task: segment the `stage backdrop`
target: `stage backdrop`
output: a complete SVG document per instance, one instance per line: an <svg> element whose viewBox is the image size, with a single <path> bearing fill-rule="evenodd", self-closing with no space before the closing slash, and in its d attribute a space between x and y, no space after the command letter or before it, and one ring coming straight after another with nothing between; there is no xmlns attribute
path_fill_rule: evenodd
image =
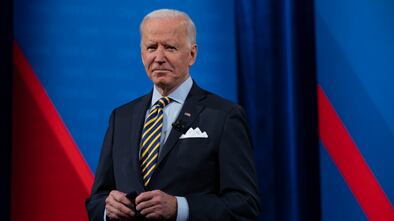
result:
<svg viewBox="0 0 394 221"><path fill-rule="evenodd" d="M392 157L394 153L394 92L391 85L393 81L394 34L393 3L388 0L371 3L364 0L359 1L287 0L190 1L180 0L119 1L99 0L93 1L61 0L15 0L13 7L14 50L12 154L12 220L87 220L84 202L90 191L101 145L110 112L113 108L148 92L153 87L145 75L140 59L138 26L144 14L159 8L175 8L188 12L197 24L199 53L191 74L198 84L233 101L239 101L247 111L254 143L262 202L262 213L259 220L270 221L276 220L293 221L316 220L393 220L394 179L391 175L394 168ZM319 118L320 150L318 143L317 117ZM319 71L317 88L315 70Z"/></svg>
<svg viewBox="0 0 394 221"><path fill-rule="evenodd" d="M198 56L197 61L191 70L192 77L201 86L233 101L237 102L234 11L234 1L223 2L206 0L196 1L175 0L171 1L153 0L149 1L69 0L14 0L14 74L13 133L12 220L87 220L84 201L90 191L99 156L101 145L111 110L150 91L152 86L144 71L141 61L139 45L139 24L144 15L155 9L164 8L174 8L187 12L193 19L197 27Z"/></svg>
<svg viewBox="0 0 394 221"><path fill-rule="evenodd" d="M329 1L317 0L315 10L317 48L318 86L321 151L320 155L322 204L322 221L341 220L371 220L384 221L394 220L394 211L393 207L394 197L394 89L393 85L394 79L394 17L393 12L394 2L389 0L375 1L362 0L358 1L345 0L335 0Z"/></svg>

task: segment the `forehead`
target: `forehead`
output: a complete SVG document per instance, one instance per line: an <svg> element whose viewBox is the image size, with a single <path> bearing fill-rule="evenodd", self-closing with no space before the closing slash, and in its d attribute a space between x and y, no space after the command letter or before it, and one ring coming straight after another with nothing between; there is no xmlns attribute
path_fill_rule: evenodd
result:
<svg viewBox="0 0 394 221"><path fill-rule="evenodd" d="M141 30L142 32L142 40L148 41L165 40L173 40L181 38L186 38L187 34L187 30L185 20L181 17L171 17L169 18L150 18L144 22Z"/></svg>

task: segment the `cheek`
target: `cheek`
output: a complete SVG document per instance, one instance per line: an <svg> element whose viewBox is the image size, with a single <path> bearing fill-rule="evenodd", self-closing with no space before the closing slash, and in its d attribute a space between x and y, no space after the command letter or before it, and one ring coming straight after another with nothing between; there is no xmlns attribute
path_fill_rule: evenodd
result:
<svg viewBox="0 0 394 221"><path fill-rule="evenodd" d="M150 65L152 62L152 61L151 57L146 55L142 55L141 58L142 56L142 62L145 68L147 69Z"/></svg>

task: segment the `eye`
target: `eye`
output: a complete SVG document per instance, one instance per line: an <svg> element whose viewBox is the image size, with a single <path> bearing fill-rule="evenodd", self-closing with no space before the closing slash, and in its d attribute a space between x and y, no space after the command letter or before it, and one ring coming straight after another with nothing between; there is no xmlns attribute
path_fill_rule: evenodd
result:
<svg viewBox="0 0 394 221"><path fill-rule="evenodd" d="M177 48L171 45L166 45L165 48L166 50L171 51L176 51L177 49Z"/></svg>
<svg viewBox="0 0 394 221"><path fill-rule="evenodd" d="M153 45L148 45L146 48L147 51L151 52L157 49L157 44L151 44Z"/></svg>

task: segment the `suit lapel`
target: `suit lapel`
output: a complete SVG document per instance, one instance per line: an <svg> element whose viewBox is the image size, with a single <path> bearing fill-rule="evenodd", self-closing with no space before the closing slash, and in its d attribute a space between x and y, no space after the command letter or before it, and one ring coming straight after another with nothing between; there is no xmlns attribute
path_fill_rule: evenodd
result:
<svg viewBox="0 0 394 221"><path fill-rule="evenodd" d="M163 146L158 160L157 167L159 167L162 161L170 152L174 147L179 139L179 137L189 129L198 116L201 111L205 108L198 102L205 97L205 92L200 88L194 82L192 87L178 116L175 122L179 122L179 124L184 126L184 128L175 129L174 127L172 128L169 136L166 142Z"/></svg>
<svg viewBox="0 0 394 221"><path fill-rule="evenodd" d="M131 117L132 119L130 134L130 145L127 147L131 147L131 154L127 156L132 156L132 158L128 157L132 162L133 171L136 171L136 175L138 176L138 180L141 185L141 191L145 190L144 189L143 183L142 176L140 172L139 157L139 151L140 141L142 130L143 124L145 119L146 111L149 106L151 100L152 94L153 93L149 93L149 94L145 96L137 103L133 106L134 110L130 112L133 113Z"/></svg>

